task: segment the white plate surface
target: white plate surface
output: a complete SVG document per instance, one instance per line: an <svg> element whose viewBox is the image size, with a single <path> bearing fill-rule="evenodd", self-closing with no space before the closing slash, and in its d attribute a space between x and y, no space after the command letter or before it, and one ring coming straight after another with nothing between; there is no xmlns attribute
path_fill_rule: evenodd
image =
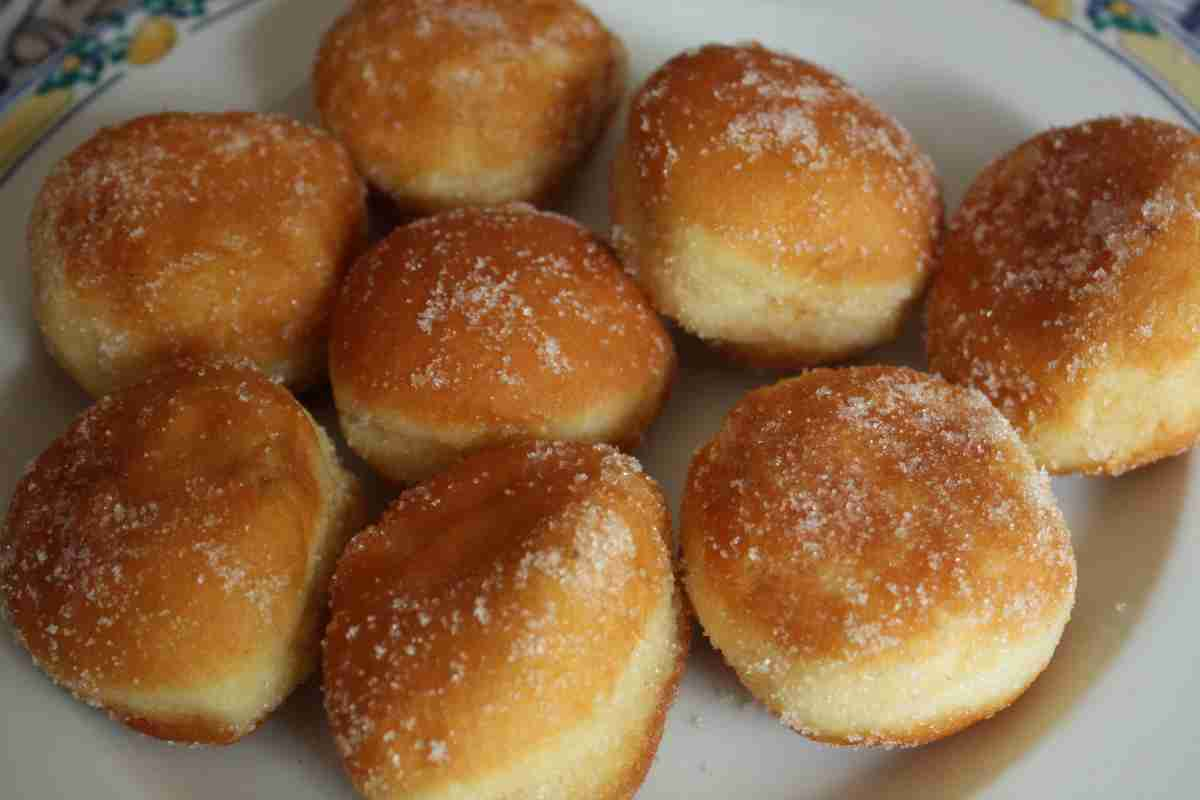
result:
<svg viewBox="0 0 1200 800"><path fill-rule="evenodd" d="M1068 479L1054 483L1073 531L1079 563L1079 596L1074 616L1051 667L1013 708L952 738L912 751L872 752L837 750L811 743L781 727L749 697L706 645L696 647L652 771L638 798L750 798L778 800L926 797L1196 797L1200 787L1200 736L1192 718L1200 708L1200 644L1195 615L1200 607L1200 481L1196 458L1183 456L1116 480ZM1141 113L1184 122L1173 105L1127 67L1093 43L1013 2L769 2L593 0L593 8L631 47L636 81L679 50L704 42L755 39L831 67L892 111L937 161L951 210L972 178L990 159L1045 127L1112 113ZM155 68L138 71L74 117L37 149L0 190L0 410L5 438L0 457L0 495L9 496L25 463L39 453L86 404L86 398L43 352L31 316L24 229L35 192L54 162L102 125L161 110L267 109L312 118L308 68L321 33L347 3L329 0L261 0L191 36ZM259 732L230 749L178 749L127 731L53 687L8 636L0 644L0 798L262 798L270 800L353 798L325 727L317 688L302 688ZM724 413L748 389L772 379L723 367L692 342L680 342L684 367L672 401L640 455L675 503L692 450L716 429ZM606 229L607 166L616 140L612 130L569 210L599 232ZM915 321L904 339L863 359L924 366Z"/></svg>

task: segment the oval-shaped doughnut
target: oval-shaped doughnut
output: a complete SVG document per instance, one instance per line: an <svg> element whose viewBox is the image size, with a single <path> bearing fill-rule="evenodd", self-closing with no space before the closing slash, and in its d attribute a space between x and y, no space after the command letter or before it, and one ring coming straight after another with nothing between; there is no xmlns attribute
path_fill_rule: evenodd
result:
<svg viewBox="0 0 1200 800"><path fill-rule="evenodd" d="M731 356L754 365L789 368L843 359L894 337L933 271L943 209L933 165L899 124L852 87L819 66L755 45L710 45L675 56L652 75L637 93L613 168L611 201L615 244L628 267L635 272L657 309Z"/></svg>
<svg viewBox="0 0 1200 800"><path fill-rule="evenodd" d="M95 403L33 463L16 488L0 538L0 604L18 639L48 676L79 698L143 733L174 741L225 744L249 734L317 665L327 585L340 549L363 521L364 509L356 480L339 465L331 441L289 393L247 364L183 362Z"/></svg>
<svg viewBox="0 0 1200 800"><path fill-rule="evenodd" d="M329 319L340 279L366 243L365 190L346 151L327 133L281 116L248 113L147 115L98 132L54 167L39 194L29 224L29 239L35 310L49 352L88 392L97 397L142 379L159 366L179 357L244 357L292 387L303 388L324 380Z"/></svg>
<svg viewBox="0 0 1200 800"><path fill-rule="evenodd" d="M559 216L518 205L447 212L396 230L355 265L343 288L335 315L330 371L341 424L351 446L379 471L396 481L422 480L469 450L506 440L545 438L611 442L633 447L664 404L676 363L673 346L663 326L607 247L579 225Z"/></svg>
<svg viewBox="0 0 1200 800"><path fill-rule="evenodd" d="M1126 117L1095 120L1041 133L995 161L973 183L949 227L941 272L931 288L927 312L927 347L931 367L949 379L982 390L1021 433L1037 460L1051 471L1118 474L1192 447L1200 433L1200 370L1196 334L1200 327L1200 280L1193 266L1200 252L1200 136L1173 124L1145 118Z"/></svg>
<svg viewBox="0 0 1200 800"><path fill-rule="evenodd" d="M347 144L363 174L407 213L430 213L455 207L546 200L572 172L603 130L623 92L627 58L623 46L584 5L569 0L374 0L356 3L326 34L317 58L314 79L317 106L326 125Z"/></svg>
<svg viewBox="0 0 1200 800"><path fill-rule="evenodd" d="M344 764L357 789L367 798L480 798L546 797L631 798L653 759L691 635L671 566L669 516L660 492L632 458L604 445L535 442L514 444L479 452L400 497L377 524L355 537L337 566L332 596L332 619L325 638L324 681L327 712Z"/></svg>
<svg viewBox="0 0 1200 800"><path fill-rule="evenodd" d="M683 500L681 535L688 593L706 633L751 692L787 725L811 738L838 745L912 746L946 736L1011 704L1044 669L1054 652L1073 605L1076 577L1072 544L1044 472L1039 471L1015 432L981 394L900 367L815 370L749 394L730 413L720 431L692 460Z"/></svg>

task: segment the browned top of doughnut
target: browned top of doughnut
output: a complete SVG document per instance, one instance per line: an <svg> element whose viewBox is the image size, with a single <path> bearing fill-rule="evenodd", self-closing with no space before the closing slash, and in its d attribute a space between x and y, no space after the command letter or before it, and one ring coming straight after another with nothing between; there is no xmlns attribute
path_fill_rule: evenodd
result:
<svg viewBox="0 0 1200 800"><path fill-rule="evenodd" d="M382 185L414 178L434 166L456 175L467 169L503 169L537 151L562 148L571 122L589 111L591 84L616 69L623 50L589 10L573 0L368 0L356 3L325 35L315 66L316 103L326 124L351 144L365 174ZM459 132L478 143L464 164L456 164L451 154Z"/></svg>
<svg viewBox="0 0 1200 800"><path fill-rule="evenodd" d="M58 298L120 331L100 347L112 352L147 341L169 341L168 354L191 354L195 342L225 341L229 350L263 363L285 356L289 342L311 335L326 324L339 275L362 246L365 235L364 187L343 147L325 132L281 116L250 113L168 113L141 117L97 133L57 165L42 188L29 225L35 275L41 294L70 292L71 298Z"/></svg>
<svg viewBox="0 0 1200 800"><path fill-rule="evenodd" d="M325 642L325 699L339 748L359 785L388 781L397 796L429 783L485 776L590 717L626 667L651 612L660 605L673 577L665 543L671 527L663 497L635 460L605 445L533 442L482 451L401 496L377 523L354 538L337 566L332 593L333 616Z"/></svg>
<svg viewBox="0 0 1200 800"><path fill-rule="evenodd" d="M928 319L931 367L950 378L983 390L1019 427L1024 428L1083 393L1093 377L1110 365L1155 370L1193 355L1200 308L1195 300L1200 282L1194 263L1200 231L1200 137L1173 124L1148 118L1106 118L1042 133L995 161L976 179L950 224L941 271L931 290Z"/></svg>
<svg viewBox="0 0 1200 800"><path fill-rule="evenodd" d="M335 315L330 370L340 401L349 396L353 407L373 412L396 411L411 421L454 426L525 425L577 417L614 395L643 392L651 376L663 376L673 368L674 352L667 334L636 286L621 270L611 251L581 226L565 218L520 204L498 208L461 210L430 217L395 231L356 264L345 282Z"/></svg>
<svg viewBox="0 0 1200 800"><path fill-rule="evenodd" d="M844 81L817 65L752 44L740 46L710 45L677 55L656 71L638 92L628 122L626 147L632 158L643 214L665 226L672 220L702 225L726 243L780 269L816 270L823 280L887 281L932 266L932 247L941 226L940 192L931 160L918 148L904 128Z"/></svg>
<svg viewBox="0 0 1200 800"><path fill-rule="evenodd" d="M106 691L145 691L205 685L237 672L242 657L255 651L262 638L295 623L305 600L298 591L306 579L311 540L322 508L319 441L310 419L287 391L246 366L185 363L97 402L35 461L18 484L0 540L0 606L5 606L18 636L49 675L87 701Z"/></svg>
<svg viewBox="0 0 1200 800"><path fill-rule="evenodd" d="M1039 472L1011 427L981 394L901 367L871 367L813 371L751 393L733 409L717 437L697 453L689 473L682 513L683 542L689 570L702 563L707 585L715 589L731 613L799 658L815 662L886 658L888 650L952 619L972 621L973 630L1015 636L1057 618L1073 594L1075 575L1070 539L1044 473Z"/></svg>

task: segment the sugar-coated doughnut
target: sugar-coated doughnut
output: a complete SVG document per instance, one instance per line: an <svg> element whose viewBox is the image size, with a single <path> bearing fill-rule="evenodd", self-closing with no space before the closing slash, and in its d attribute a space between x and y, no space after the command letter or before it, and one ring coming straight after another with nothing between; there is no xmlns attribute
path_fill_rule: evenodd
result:
<svg viewBox="0 0 1200 800"><path fill-rule="evenodd" d="M681 532L687 591L707 635L751 692L788 726L816 740L838 745L912 746L948 735L1011 704L1044 669L1055 650L1073 605L1076 576L1072 544L1044 472L1038 468L1011 427L980 393L901 367L820 369L751 393L735 407L714 439L695 454L684 491Z"/></svg>
<svg viewBox="0 0 1200 800"><path fill-rule="evenodd" d="M335 313L329 370L342 428L352 448L387 477L402 482L423 479L469 450L502 441L533 438L606 441L632 447L662 407L674 372L675 356L669 336L634 283L622 271L611 251L575 222L525 205L514 204L502 207L457 210L424 219L397 230L356 263L344 285Z"/></svg>
<svg viewBox="0 0 1200 800"><path fill-rule="evenodd" d="M321 130L278 116L248 113L200 114L169 113L141 117L98 132L56 166L38 196L30 222L29 237L36 314L49 351L87 391L96 397L139 380L174 357L240 356L249 358L268 374L300 388L323 380L330 312L340 277L365 246L365 189L343 147Z"/></svg>
<svg viewBox="0 0 1200 800"><path fill-rule="evenodd" d="M595 798L630 798L641 783L655 753L691 637L669 555L670 520L662 495L633 458L603 444L528 442L482 450L400 497L378 523L354 538L337 566L332 592L332 616L324 643L325 702L336 742L353 783L366 798Z"/></svg>
<svg viewBox="0 0 1200 800"><path fill-rule="evenodd" d="M331 442L290 394L247 364L183 362L95 403L33 463L16 488L0 538L0 606L19 640L49 677L81 699L143 733L175 741L224 744L250 733L317 665L328 581L341 548L362 522L364 511L356 480L339 465Z"/></svg>
<svg viewBox="0 0 1200 800"><path fill-rule="evenodd" d="M654 73L637 93L613 170L611 201L615 243L627 266L635 272L658 310L733 357L764 367L794 367L843 359L892 338L931 276L943 210L933 165L899 124L839 78L814 64L757 46L708 46L677 55Z"/></svg>
<svg viewBox="0 0 1200 800"><path fill-rule="evenodd" d="M369 0L357 3L326 33L316 62L314 81L317 106L326 125L347 144L363 174L407 212L426 213L463 206L546 200L584 156L607 124L624 89L626 57L624 47L587 8L573 0Z"/></svg>
<svg viewBox="0 0 1200 800"><path fill-rule="evenodd" d="M975 180L949 227L942 270L930 293L927 318L930 367L951 380L981 389L1018 429L1038 461L1052 472L1120 473L1190 448L1200 435L1200 275L1200 136L1173 124L1147 118L1100 119L1042 133L995 161Z"/></svg>

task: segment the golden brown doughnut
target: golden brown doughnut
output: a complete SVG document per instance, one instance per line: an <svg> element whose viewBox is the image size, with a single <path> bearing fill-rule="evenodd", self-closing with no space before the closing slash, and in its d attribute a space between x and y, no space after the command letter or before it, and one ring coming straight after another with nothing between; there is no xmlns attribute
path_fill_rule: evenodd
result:
<svg viewBox="0 0 1200 800"><path fill-rule="evenodd" d="M995 161L973 183L949 228L941 273L929 297L927 345L931 367L949 379L982 390L1021 433L1039 463L1051 471L1117 474L1192 447L1200 433L1200 354L1196 335L1200 328L1200 206L1200 137L1174 124L1133 117L1100 119L1042 133Z"/></svg>
<svg viewBox="0 0 1200 800"><path fill-rule="evenodd" d="M677 55L652 75L637 94L613 169L611 201L615 243L627 266L636 273L657 309L735 358L760 366L793 367L843 359L893 337L930 277L940 231L942 205L933 165L897 122L851 87L819 66L756 46L711 45Z"/></svg>
<svg viewBox="0 0 1200 800"><path fill-rule="evenodd" d="M634 459L604 445L534 442L507 445L477 453L400 497L379 522L354 538L337 566L332 589L332 617L324 642L324 685L327 711L340 753L354 785L366 798L630 798L640 785L654 755L685 659L690 633L668 552L671 520L660 492Z"/></svg>
<svg viewBox="0 0 1200 800"><path fill-rule="evenodd" d="M500 441L541 438L603 441L633 446L663 405L675 365L674 347L659 320L608 249L577 223L524 205L446 212L397 230L356 263L344 285L335 314L329 369L341 423L350 445L374 467L395 481L424 479L465 452Z"/></svg>
<svg viewBox="0 0 1200 800"><path fill-rule="evenodd" d="M290 394L247 364L184 362L97 402L34 462L17 486L0 539L0 608L39 667L77 697L141 732L166 739L197 743L230 743L252 731L316 666L327 584L341 547L361 523L364 512L357 482L339 465L331 442Z"/></svg>
<svg viewBox="0 0 1200 800"><path fill-rule="evenodd" d="M427 213L463 206L544 200L564 179L603 131L624 89L626 57L622 44L583 6L573 0L368 0L356 3L326 34L317 58L314 80L317 106L326 125L347 144L363 174L407 212Z"/></svg>
<svg viewBox="0 0 1200 800"><path fill-rule="evenodd" d="M940 738L993 714L1013 702L1048 664L1072 609L1076 578L1071 540L1050 488L1012 428L981 394L897 366L814 371L751 393L735 407L714 439L695 454L684 493L681 526L686 588L706 633L751 692L790 727L813 739L839 745L911 746Z"/></svg>
<svg viewBox="0 0 1200 800"><path fill-rule="evenodd" d="M365 245L365 191L345 150L326 133L280 116L244 113L219 114L155 114L101 130L57 165L46 181L31 216L29 236L36 313L48 348L65 369L94 397L133 383L175 357L243 356L293 387L303 387L323 380L329 315L341 275Z"/></svg>

